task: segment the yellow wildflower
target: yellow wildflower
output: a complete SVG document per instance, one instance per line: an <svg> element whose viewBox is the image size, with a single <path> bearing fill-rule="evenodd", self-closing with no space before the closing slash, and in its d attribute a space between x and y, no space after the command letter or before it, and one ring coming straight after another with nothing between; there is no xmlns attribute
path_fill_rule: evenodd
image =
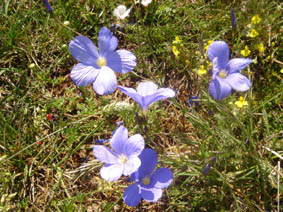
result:
<svg viewBox="0 0 283 212"><path fill-rule="evenodd" d="M197 72L200 76L206 74L207 72L207 71L204 67L204 65L201 65L200 69L197 70Z"/></svg>
<svg viewBox="0 0 283 212"><path fill-rule="evenodd" d="M259 15L257 13L256 15L252 17L251 21L253 24L257 24L261 22L261 19Z"/></svg>
<svg viewBox="0 0 283 212"><path fill-rule="evenodd" d="M257 45L257 50L258 48L259 53L263 53L265 49L264 45L262 44L264 43L261 43Z"/></svg>
<svg viewBox="0 0 283 212"><path fill-rule="evenodd" d="M178 56L180 53L175 45L174 47L173 45L172 50L176 58L178 58Z"/></svg>
<svg viewBox="0 0 283 212"><path fill-rule="evenodd" d="M209 46L213 41L213 40L209 40L207 43L207 46L206 44L205 48L207 51Z"/></svg>
<svg viewBox="0 0 283 212"><path fill-rule="evenodd" d="M176 36L174 42L173 40L173 44L178 44L182 42L182 40L180 40L179 36Z"/></svg>
<svg viewBox="0 0 283 212"><path fill-rule="evenodd" d="M239 101L236 101L235 104L238 108L242 108L243 106L247 106L248 104L248 102L244 100L244 99L241 95L239 98Z"/></svg>
<svg viewBox="0 0 283 212"><path fill-rule="evenodd" d="M283 75L283 67L280 71L280 73L282 73Z"/></svg>
<svg viewBox="0 0 283 212"><path fill-rule="evenodd" d="M251 54L249 53L251 52L246 44L245 49L240 51L241 55L244 55L242 56L246 57Z"/></svg>
<svg viewBox="0 0 283 212"><path fill-rule="evenodd" d="M249 34L250 35L248 36L253 38L258 36L260 34L254 29L253 28Z"/></svg>

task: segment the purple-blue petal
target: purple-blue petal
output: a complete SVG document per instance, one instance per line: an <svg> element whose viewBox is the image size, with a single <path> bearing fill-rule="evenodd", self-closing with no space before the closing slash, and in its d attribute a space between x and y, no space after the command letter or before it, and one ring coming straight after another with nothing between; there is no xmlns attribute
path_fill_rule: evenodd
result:
<svg viewBox="0 0 283 212"><path fill-rule="evenodd" d="M133 174L132 176L135 181L139 181L141 182L143 177L151 175L156 166L158 161L157 154L155 151L149 148L145 148L139 156L139 157L141 161L141 165L138 170L138 171Z"/></svg>
<svg viewBox="0 0 283 212"><path fill-rule="evenodd" d="M203 171L203 174L206 175L208 174L211 168L211 165L208 163L205 167Z"/></svg>
<svg viewBox="0 0 283 212"><path fill-rule="evenodd" d="M74 83L78 86L86 86L92 83L96 80L97 75L98 77L99 69L96 69L92 66L85 65L81 63L79 63L73 67L71 72L70 75L70 76Z"/></svg>
<svg viewBox="0 0 283 212"><path fill-rule="evenodd" d="M124 167L124 165L120 163L115 163L117 164L106 164L102 167L100 171L101 177L105 180L109 182L112 182L118 180L122 175Z"/></svg>
<svg viewBox="0 0 283 212"><path fill-rule="evenodd" d="M132 174L137 171L141 164L141 163L140 159L136 156L130 156L124 166L123 175L128 176Z"/></svg>
<svg viewBox="0 0 283 212"><path fill-rule="evenodd" d="M120 73L122 72L122 62L120 56L117 52L111 51L113 52L109 52L105 55L106 59L108 68L109 67L114 71Z"/></svg>
<svg viewBox="0 0 283 212"><path fill-rule="evenodd" d="M141 195L144 200L148 202L157 202L162 196L162 189L151 187L153 188L145 187L141 186Z"/></svg>
<svg viewBox="0 0 283 212"><path fill-rule="evenodd" d="M124 201L128 206L133 207L137 206L140 203L141 199L141 192L140 185L137 183L136 183L129 186L125 189L123 197Z"/></svg>
<svg viewBox="0 0 283 212"><path fill-rule="evenodd" d="M100 95L106 95L112 93L116 90L117 84L117 79L115 74L113 71L113 70L106 66L104 66L99 69L99 71L98 75L96 78L93 84L93 87L96 92Z"/></svg>
<svg viewBox="0 0 283 212"><path fill-rule="evenodd" d="M44 0L44 3L47 9L47 11L51 13L52 11L53 13L53 10L48 1L49 0Z"/></svg>
<svg viewBox="0 0 283 212"><path fill-rule="evenodd" d="M104 163L114 164L118 162L117 154L111 151L108 147L101 145L94 145L93 152L95 157L100 161Z"/></svg>
<svg viewBox="0 0 283 212"><path fill-rule="evenodd" d="M208 55L211 61L212 63L214 59L214 58L218 58L218 64L219 70L224 69L229 60L229 48L227 44L223 41L215 41L209 45L208 50Z"/></svg>
<svg viewBox="0 0 283 212"><path fill-rule="evenodd" d="M129 52L131 51L123 50L117 50L116 53L118 53L120 57L122 66L121 71L117 71L121 73L126 73L132 71L136 65L136 58L133 53Z"/></svg>
<svg viewBox="0 0 283 212"><path fill-rule="evenodd" d="M232 7L231 12L231 22L232 28L236 28L237 22L234 12L234 10Z"/></svg>
<svg viewBox="0 0 283 212"><path fill-rule="evenodd" d="M228 69L229 74L233 74L233 73L241 71L243 69L251 63L252 63L252 60L248 58L233 58L235 59L231 59L228 63L226 67L227 71Z"/></svg>
<svg viewBox="0 0 283 212"><path fill-rule="evenodd" d="M188 101L188 106L190 107L194 106L192 105L198 106L199 102L199 97L197 96L192 96Z"/></svg>
<svg viewBox="0 0 283 212"><path fill-rule="evenodd" d="M136 134L132 136L125 142L123 151L126 156L128 157L132 156L136 156L140 155L144 148L145 144L143 137L139 134Z"/></svg>
<svg viewBox="0 0 283 212"><path fill-rule="evenodd" d="M154 94L158 89L158 86L154 83L150 81L145 81L147 82L143 82L139 83L139 84L136 90L138 91L136 92L142 96L145 96Z"/></svg>
<svg viewBox="0 0 283 212"><path fill-rule="evenodd" d="M95 68L99 68L96 63L98 56L99 56L97 51L96 47L90 39L84 36L76 36L69 44L69 50L73 57L80 62L85 64L86 65L91 65L95 67Z"/></svg>
<svg viewBox="0 0 283 212"><path fill-rule="evenodd" d="M127 142L128 138L128 130L124 126L120 126L116 131L110 140L110 144L112 148L115 152L119 154L123 154L124 152L124 144Z"/></svg>
<svg viewBox="0 0 283 212"><path fill-rule="evenodd" d="M153 187L161 189L166 188L172 183L173 179L173 173L170 169L166 168L159 168L152 174L151 179L151 184Z"/></svg>
<svg viewBox="0 0 283 212"><path fill-rule="evenodd" d="M175 96L175 92L172 89L168 88L161 88L159 89L153 94L146 96L143 97L143 109L146 110L150 104L151 104L157 101L164 99L170 98Z"/></svg>
<svg viewBox="0 0 283 212"><path fill-rule="evenodd" d="M143 107L143 105L142 96L136 92L137 91L132 88L129 88L121 86L118 86L118 87L121 91L122 92L127 95L133 99L142 107Z"/></svg>
<svg viewBox="0 0 283 212"><path fill-rule="evenodd" d="M231 87L237 91L242 91L242 92L246 91L251 87L251 83L249 79L245 76L239 73L235 73L227 76L226 80Z"/></svg>
<svg viewBox="0 0 283 212"><path fill-rule="evenodd" d="M105 56L108 52L115 51L117 47L118 43L118 39L114 36L113 36L111 31L108 28L104 27L103 26L99 32L98 39L98 45L100 53L103 56Z"/></svg>
<svg viewBox="0 0 283 212"><path fill-rule="evenodd" d="M212 97L217 100L221 100L228 96L229 96L232 91L232 90L231 86L227 83L225 79L221 79L220 77L216 76L210 83L209 88L209 92Z"/></svg>

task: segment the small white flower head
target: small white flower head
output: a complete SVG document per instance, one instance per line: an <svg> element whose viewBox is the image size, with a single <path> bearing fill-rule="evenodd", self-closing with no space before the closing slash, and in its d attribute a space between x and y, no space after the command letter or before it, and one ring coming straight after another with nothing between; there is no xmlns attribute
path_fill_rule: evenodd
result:
<svg viewBox="0 0 283 212"><path fill-rule="evenodd" d="M128 16L129 16L130 10L132 9L129 9L127 10L126 6L122 5L119 5L118 7L114 9L114 16L119 19L122 20Z"/></svg>
<svg viewBox="0 0 283 212"><path fill-rule="evenodd" d="M153 1L151 0L142 0L141 3L141 4L146 7Z"/></svg>
<svg viewBox="0 0 283 212"><path fill-rule="evenodd" d="M70 22L69 21L65 21L62 23L66 26L70 25Z"/></svg>

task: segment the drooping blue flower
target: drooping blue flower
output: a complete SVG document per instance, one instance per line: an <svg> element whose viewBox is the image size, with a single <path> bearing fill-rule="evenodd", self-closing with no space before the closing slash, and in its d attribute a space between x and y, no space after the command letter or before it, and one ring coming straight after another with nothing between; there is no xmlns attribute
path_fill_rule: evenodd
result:
<svg viewBox="0 0 283 212"><path fill-rule="evenodd" d="M209 89L210 95L214 97L217 101L223 99L229 95L232 91L232 89L243 92L248 90L251 86L250 80L239 72L252 62L252 60L247 58L236 58L229 60L229 49L227 44L223 41L215 41L208 47L208 54L209 58L213 63L213 78L209 85Z"/></svg>
<svg viewBox="0 0 283 212"><path fill-rule="evenodd" d="M158 90L158 86L152 82L146 81L148 82L141 82L135 91L133 88L122 87L124 86L118 86L119 89L124 93L129 96L137 102L143 110L147 110L150 104L151 104L157 101L175 96L175 92L172 89L168 88L159 88Z"/></svg>
<svg viewBox="0 0 283 212"><path fill-rule="evenodd" d="M209 162L205 167L203 171L203 174L206 175L208 174L211 168L211 164Z"/></svg>
<svg viewBox="0 0 283 212"><path fill-rule="evenodd" d="M44 0L44 3L47 9L47 11L51 13L52 11L53 13L53 10L48 1L49 0Z"/></svg>
<svg viewBox="0 0 283 212"><path fill-rule="evenodd" d="M93 149L94 154L96 158L100 161L106 164L101 168L100 173L102 178L110 182L118 180L122 175L128 176L137 171L141 164L140 158L138 157L141 153L144 148L144 140L142 136L138 134L136 134L128 138L128 130L124 126L120 126L116 131L113 136L110 140L110 145L115 152L111 151L108 147L101 145L95 145Z"/></svg>
<svg viewBox="0 0 283 212"><path fill-rule="evenodd" d="M138 171L132 174L131 177L135 182L135 183L127 187L124 192L124 200L127 205L132 207L137 206L140 202L142 198L148 202L156 202L161 198L162 194L162 189L167 188L171 183L173 179L173 174L171 170L167 168L160 168L155 171L154 170L158 162L157 157L157 153L153 150L149 148L145 148L142 152L139 157L141 161L141 165L138 170Z"/></svg>
<svg viewBox="0 0 283 212"><path fill-rule="evenodd" d="M197 96L192 96L188 101L188 106L190 107L194 106L192 105L198 106L199 102L199 97Z"/></svg>
<svg viewBox="0 0 283 212"><path fill-rule="evenodd" d="M234 9L232 7L231 12L231 24L233 29L235 29L237 24L237 21L234 13Z"/></svg>
<svg viewBox="0 0 283 212"><path fill-rule="evenodd" d="M104 26L100 31L98 37L98 43L99 51L96 47L91 40L84 36L77 36L71 41L69 45L69 49L71 53L80 63L74 66L71 72L71 77L75 84L79 86L86 86L92 83L94 89L98 94L103 95L109 94L115 91L117 84L117 79L114 71L121 73L126 73L133 70L136 65L136 58L130 51L124 50L116 50L118 43L117 37L113 36L111 31Z"/></svg>

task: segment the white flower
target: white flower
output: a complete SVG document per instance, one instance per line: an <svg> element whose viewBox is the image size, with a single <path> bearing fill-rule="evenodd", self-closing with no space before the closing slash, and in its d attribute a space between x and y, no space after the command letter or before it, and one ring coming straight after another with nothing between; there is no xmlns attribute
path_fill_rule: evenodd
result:
<svg viewBox="0 0 283 212"><path fill-rule="evenodd" d="M151 0L142 0L141 3L142 4L144 4L142 5L146 7L153 1Z"/></svg>
<svg viewBox="0 0 283 212"><path fill-rule="evenodd" d="M131 9L129 9L127 10L126 6L122 5L119 5L118 7L114 9L114 16L121 20L122 20L128 16L130 12Z"/></svg>

